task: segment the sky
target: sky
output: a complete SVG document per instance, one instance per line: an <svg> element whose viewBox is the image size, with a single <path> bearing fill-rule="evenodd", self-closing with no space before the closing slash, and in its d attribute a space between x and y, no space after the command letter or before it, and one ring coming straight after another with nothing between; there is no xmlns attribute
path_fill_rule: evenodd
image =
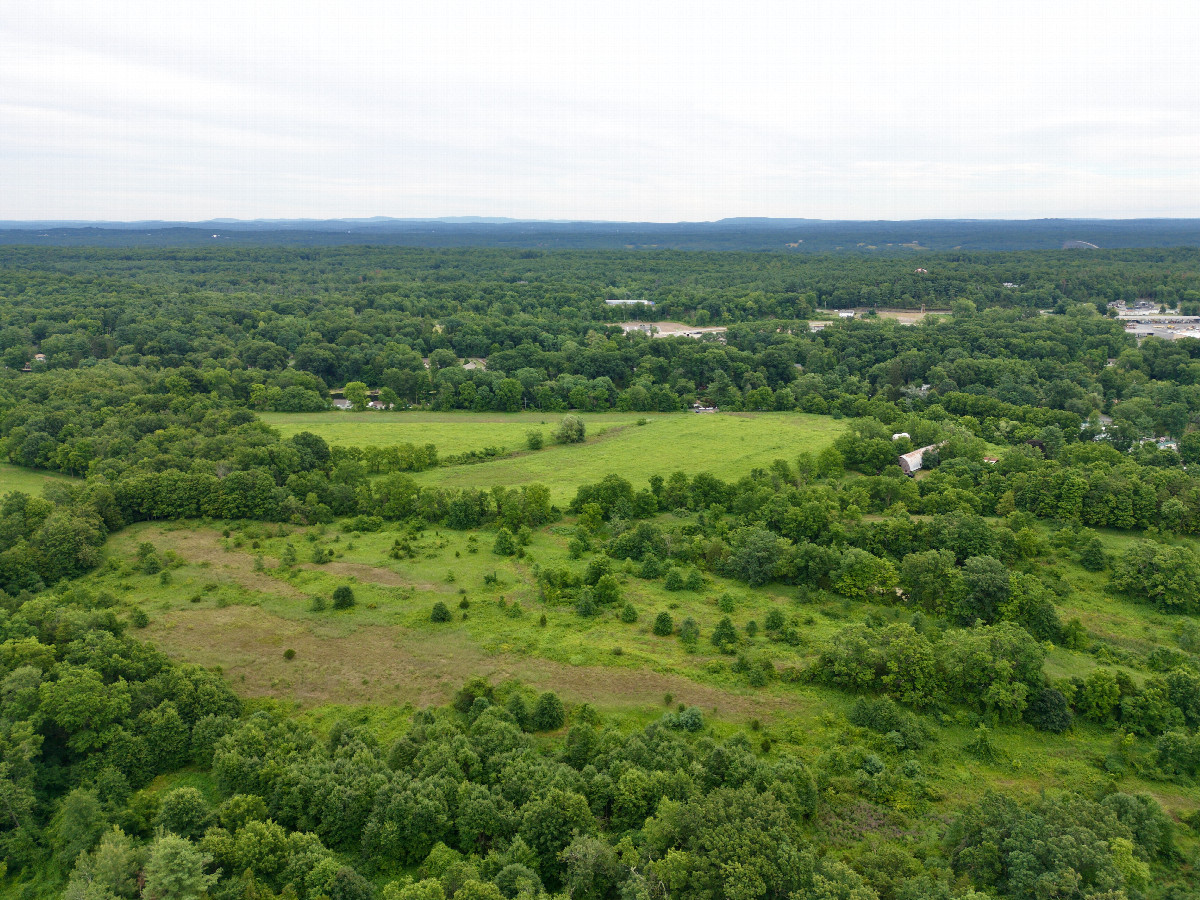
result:
<svg viewBox="0 0 1200 900"><path fill-rule="evenodd" d="M649 0L596 3L462 0L363 2L4 0L0 5L0 219L147 219L504 216L520 218L691 221L744 216L856 219L1200 216L1200 5L1191 0L1001 0L790 0L786 3Z"/></svg>

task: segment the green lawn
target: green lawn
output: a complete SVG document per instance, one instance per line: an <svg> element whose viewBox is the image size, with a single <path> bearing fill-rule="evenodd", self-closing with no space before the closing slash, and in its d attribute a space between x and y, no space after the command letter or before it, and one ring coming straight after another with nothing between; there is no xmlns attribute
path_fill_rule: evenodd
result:
<svg viewBox="0 0 1200 900"><path fill-rule="evenodd" d="M367 447L410 443L419 445L433 443L443 456L497 446L513 451L523 449L526 444L526 433L532 429L541 429L548 439L564 413L493 413L401 411L397 412L362 412L334 411L315 413L262 413L259 419L278 429L285 438L305 430L316 433L332 445ZM583 415L590 434L616 426L631 425L641 418L666 418L679 414L627 413L592 413Z"/></svg>
<svg viewBox="0 0 1200 900"><path fill-rule="evenodd" d="M25 468L5 463L0 463L0 497L12 491L18 491L34 495L40 496L46 485L53 482L72 483L77 483L78 479L56 473Z"/></svg>
<svg viewBox="0 0 1200 900"><path fill-rule="evenodd" d="M616 417L588 417L589 439L583 445L548 445L545 449L475 465L442 468L418 474L417 479L423 484L456 487L516 486L540 482L550 488L554 503L568 502L581 484L597 481L611 472L623 476L640 488L652 474L667 476L680 469L690 475L705 471L725 479L736 479L756 467L767 467L775 458L793 462L801 451L816 452L832 443L845 426L829 417L792 413L693 414L681 413L649 417L646 425L620 424ZM602 421L608 430L601 435L596 428Z"/></svg>

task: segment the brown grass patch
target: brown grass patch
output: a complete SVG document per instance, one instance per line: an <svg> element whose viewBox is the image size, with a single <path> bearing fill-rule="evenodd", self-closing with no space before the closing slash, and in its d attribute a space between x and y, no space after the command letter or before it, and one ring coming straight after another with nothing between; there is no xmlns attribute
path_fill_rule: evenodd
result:
<svg viewBox="0 0 1200 900"><path fill-rule="evenodd" d="M420 707L447 703L465 680L478 675L495 682L514 677L535 690L554 690L571 702L588 702L602 708L661 707L665 693L672 693L676 702L694 705L727 718L768 718L771 713L797 706L797 702L765 695L744 695L696 683L683 676L599 666L571 666L545 659L486 652L461 631L447 629L435 635L394 626L359 626L351 634L338 633L338 621L318 624L284 619L254 607L176 609L154 618L148 636L171 656L207 666L220 666L236 691L245 696L292 700L306 707L324 704L411 704ZM291 662L282 657L286 648L297 651Z"/></svg>
<svg viewBox="0 0 1200 900"><path fill-rule="evenodd" d="M313 571L325 571L346 577L352 577L363 582L393 586L408 586L413 584L411 580L390 569L357 563L339 562L331 562L319 565L310 563L301 564L297 567ZM421 590L428 589L435 590L439 588L421 586Z"/></svg>
<svg viewBox="0 0 1200 900"><path fill-rule="evenodd" d="M222 544L219 533L208 529L180 529L171 531L163 530L156 538L168 549L172 550L189 563L208 563L214 573L221 574L248 590L295 599L308 596L285 581L254 569L255 555L238 550L226 550ZM264 565L275 566L278 561L264 557Z"/></svg>

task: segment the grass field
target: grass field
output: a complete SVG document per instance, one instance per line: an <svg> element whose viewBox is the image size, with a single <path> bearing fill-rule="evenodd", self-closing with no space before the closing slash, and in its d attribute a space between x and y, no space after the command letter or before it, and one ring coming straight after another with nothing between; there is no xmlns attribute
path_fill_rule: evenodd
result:
<svg viewBox="0 0 1200 900"><path fill-rule="evenodd" d="M13 491L20 491L28 494L40 496L46 485L54 482L69 483L80 483L79 480L64 475L20 467L5 463L0 463L0 496Z"/></svg>
<svg viewBox="0 0 1200 900"><path fill-rule="evenodd" d="M403 411L399 412L361 412L337 411L317 413L262 413L260 419L278 430L286 438L304 430L316 433L332 445L367 447L410 443L419 445L433 443L443 457L496 445L512 451L523 449L526 444L526 433L532 429L541 429L548 439L564 413L492 413ZM670 414L636 413L583 413L590 434L609 428L634 424L640 418L669 418Z"/></svg>
<svg viewBox="0 0 1200 900"><path fill-rule="evenodd" d="M669 702L700 706L718 731L760 721L763 734L811 762L837 740L854 696L808 683L777 681L756 690L732 670L734 660L717 652L706 639L722 614L716 599L726 591L735 597L732 618L740 632L775 606L802 623L799 646L770 642L764 635L746 639L750 652L768 653L779 670L806 668L828 636L871 613L885 621L908 621L911 609L854 602L819 592L806 602L795 588L774 584L757 589L709 575L703 590L670 592L616 564L621 593L640 613L636 623L621 622L614 608L584 620L568 604L547 604L539 598L533 566L582 568L584 561L570 559L566 546L572 526L562 522L535 531L524 559L499 557L490 552L491 532L425 531L415 542L413 559L388 559L395 531L350 535L331 528L229 523L228 536L210 523L144 524L122 530L105 547L109 562L86 580L146 610L152 620L143 635L176 658L220 667L240 694L253 702L292 702L314 723L359 716L394 730L414 708L447 702L466 678L517 679L535 690L555 690L569 703L589 702L632 728L656 719ZM1002 784L1007 792L1027 795L1097 780L1097 766L1117 744L1112 732L1080 722L1066 735L1036 733L1021 725L996 725L992 732L1000 757L984 763L957 752L972 735L978 717L959 707L936 719L937 739L919 755L932 798L955 808ZM1063 618L1078 614L1136 640L1170 623L1143 607L1107 598L1075 563L1063 563L1076 592L1059 606ZM1200 801L1186 786L1150 780L1133 768L1107 782L1125 791L1150 791L1176 815L1195 809ZM674 637L656 637L650 627L657 612L667 610L678 621L693 616L704 637L691 653ZM1087 673L1096 663L1091 655L1056 647L1046 665L1053 677ZM173 560L167 587L160 576L137 573L136 546L145 540ZM351 610L312 610L311 596L328 596L338 584L352 584L358 604ZM288 543L297 549L301 564L289 572L275 567ZM429 609L439 599L452 610L452 622L432 624ZM334 561L320 566L305 562L314 545L333 551Z"/></svg>
<svg viewBox="0 0 1200 900"><path fill-rule="evenodd" d="M610 424L606 432L598 435L589 419L589 441L580 445L548 445L545 449L475 465L441 468L418 474L421 484L456 487L518 486L537 482L549 486L554 503L570 501L580 484L597 481L611 472L623 476L641 488L652 474L667 476L680 469L691 475L705 471L725 479L735 479L758 467L767 467L775 458L794 462L800 451L816 452L832 443L845 426L830 417L790 413L737 413L733 414L674 414L649 418L644 426Z"/></svg>

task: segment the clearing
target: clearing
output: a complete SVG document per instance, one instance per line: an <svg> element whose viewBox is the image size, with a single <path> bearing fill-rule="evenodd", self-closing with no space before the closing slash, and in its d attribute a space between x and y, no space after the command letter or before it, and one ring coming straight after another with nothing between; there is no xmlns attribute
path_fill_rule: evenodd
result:
<svg viewBox="0 0 1200 900"><path fill-rule="evenodd" d="M827 446L844 430L844 423L825 416L793 413L675 414L646 417L647 424L611 427L604 433L593 432L593 419L588 418L589 441L575 445L548 445L545 449L469 466L444 467L417 474L420 484L460 488L546 484L555 503L569 502L581 484L596 482L610 473L625 477L640 489L651 475L667 476L680 469L690 476L704 471L724 479L735 479L758 467L766 467L777 458L793 463L800 452L816 453Z"/></svg>
<svg viewBox="0 0 1200 900"><path fill-rule="evenodd" d="M0 497L12 491L18 491L40 497L45 487L50 483L82 484L82 480L57 473L26 468L5 463L0 463Z"/></svg>
<svg viewBox="0 0 1200 900"><path fill-rule="evenodd" d="M547 440L566 412L487 413L403 411L372 411L364 412L332 411L315 413L261 413L259 419L277 429L285 439L305 430L317 434L331 445L366 447L410 443L415 445L434 444L443 456L498 446L513 450L525 448L527 431L541 429ZM660 418L677 414L607 413L574 413L585 420L589 434L614 426L632 425L640 418Z"/></svg>

